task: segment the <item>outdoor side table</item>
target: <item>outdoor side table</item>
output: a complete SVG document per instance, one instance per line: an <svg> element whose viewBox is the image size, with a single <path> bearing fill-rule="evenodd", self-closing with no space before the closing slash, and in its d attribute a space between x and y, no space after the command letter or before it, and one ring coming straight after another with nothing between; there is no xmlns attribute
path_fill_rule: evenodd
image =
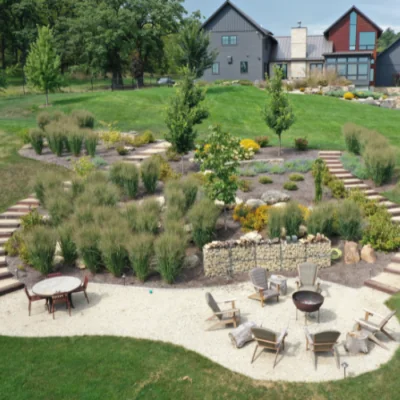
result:
<svg viewBox="0 0 400 400"><path fill-rule="evenodd" d="M237 348L241 348L248 342L253 340L253 337L252 333L251 328L255 327L258 325L254 322L248 321L234 329L228 334L231 340L231 343Z"/></svg>
<svg viewBox="0 0 400 400"><path fill-rule="evenodd" d="M348 332L346 338L345 349L352 354L356 354L360 352L367 353L368 353L368 339L369 335L368 332L360 331L355 331L353 332Z"/></svg>
<svg viewBox="0 0 400 400"><path fill-rule="evenodd" d="M271 290L272 288L276 289L279 284L281 294L282 294L286 295L287 291L287 278L281 275L271 275L270 279L269 277L270 286Z"/></svg>

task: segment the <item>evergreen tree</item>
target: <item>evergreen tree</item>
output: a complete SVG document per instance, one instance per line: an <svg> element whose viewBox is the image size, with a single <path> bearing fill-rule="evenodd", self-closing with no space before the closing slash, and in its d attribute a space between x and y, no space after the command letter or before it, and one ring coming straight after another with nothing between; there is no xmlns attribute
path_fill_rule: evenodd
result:
<svg viewBox="0 0 400 400"><path fill-rule="evenodd" d="M60 58L55 51L52 31L49 27L45 26L38 29L38 37L35 43L32 44L27 60L25 71L29 84L46 93L46 105L48 105L48 93L61 86L62 79L60 73L60 67L61 63Z"/></svg>
<svg viewBox="0 0 400 400"><path fill-rule="evenodd" d="M267 90L270 96L268 103L265 107L263 115L265 121L269 128L273 130L279 136L279 157L281 154L281 136L284 131L288 130L295 120L295 117L291 107L290 107L287 94L283 90L282 82L283 74L281 70L278 66L274 66L274 73L272 78L267 77Z"/></svg>

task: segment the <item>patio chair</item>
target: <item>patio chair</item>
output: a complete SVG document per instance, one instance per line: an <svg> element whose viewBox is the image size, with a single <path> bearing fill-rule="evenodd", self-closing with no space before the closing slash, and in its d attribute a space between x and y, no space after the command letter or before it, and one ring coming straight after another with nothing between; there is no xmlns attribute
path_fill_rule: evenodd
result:
<svg viewBox="0 0 400 400"><path fill-rule="evenodd" d="M314 360L315 370L317 367L317 352L332 352L336 360L337 367L340 368L340 361L338 352L336 346L338 342L338 339L341 333L337 331L325 331L313 334L310 333L307 328L304 328L306 337L306 350L312 350Z"/></svg>
<svg viewBox="0 0 400 400"><path fill-rule="evenodd" d="M48 298L43 297L38 295L34 295L30 294L27 288L27 286L25 286L24 289L29 301L28 309L29 313L29 316L31 316L31 306L32 302L40 301L41 300L45 300L45 306L48 310Z"/></svg>
<svg viewBox="0 0 400 400"><path fill-rule="evenodd" d="M86 290L87 290L88 282L88 276L85 276L83 284L73 291L72 293L76 293L83 292L86 299L89 304L89 301Z"/></svg>
<svg viewBox="0 0 400 400"><path fill-rule="evenodd" d="M298 276L296 280L297 288L299 290L310 291L314 291L320 293L321 291L319 278L317 277L318 271L318 266L315 264L307 262L298 265Z"/></svg>
<svg viewBox="0 0 400 400"><path fill-rule="evenodd" d="M206 299L208 306L213 310L213 315L206 320L207 321L211 320L215 318L219 321L206 330L210 330L221 326L225 326L229 324L233 324L235 329L240 321L240 310L235 307L235 299L231 299L217 302L215 300L211 294L207 292L206 295ZM226 310L221 310L218 304L225 304L227 303L231 303L231 308Z"/></svg>
<svg viewBox="0 0 400 400"><path fill-rule="evenodd" d="M252 358L251 363L254 363L256 353L258 348L261 346L262 350L260 353L265 350L270 350L275 351L275 356L274 361L273 368L275 368L277 358L279 353L281 349L284 350L285 343L285 339L287 335L287 329L282 330L282 331L279 335L273 331L265 328L254 327L251 329L255 340L257 342Z"/></svg>
<svg viewBox="0 0 400 400"><path fill-rule="evenodd" d="M60 272L55 272L53 273L47 274L46 278L52 278L62 276L62 273Z"/></svg>
<svg viewBox="0 0 400 400"><path fill-rule="evenodd" d="M378 314L378 313L371 311L367 309L364 309L365 313L365 319L356 319L357 326L356 330L364 330L370 333L369 335L369 339L385 349L389 349L375 336L380 332L387 336L391 340L395 341L395 338L384 329L386 325L392 317L396 314L395 310L389 313L386 317ZM375 323L369 320L369 316L374 316L378 317L381 321Z"/></svg>
<svg viewBox="0 0 400 400"><path fill-rule="evenodd" d="M65 304L69 312L69 316L71 316L71 306L69 298L68 293L59 293L57 294L52 296L51 299L51 311L53 315L53 319L55 319L55 305L58 304Z"/></svg>
<svg viewBox="0 0 400 400"><path fill-rule="evenodd" d="M249 272L250 279L254 287L256 293L249 296L250 299L257 300L261 302L261 306L264 307L264 301L265 301L271 298L276 298L278 303L279 301L280 288L277 284L277 290L269 289L268 284L267 271L263 268L254 268Z"/></svg>

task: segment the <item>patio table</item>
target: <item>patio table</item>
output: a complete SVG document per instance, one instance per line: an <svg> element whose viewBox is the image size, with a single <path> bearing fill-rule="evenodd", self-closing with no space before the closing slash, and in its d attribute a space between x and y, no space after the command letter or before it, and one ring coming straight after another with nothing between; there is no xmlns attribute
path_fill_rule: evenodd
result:
<svg viewBox="0 0 400 400"><path fill-rule="evenodd" d="M74 307L72 301L71 293L79 287L82 283L80 279L75 277L65 276L60 276L58 277L45 279L35 284L32 288L32 292L37 295L48 298L60 293L68 293L70 302L73 309Z"/></svg>

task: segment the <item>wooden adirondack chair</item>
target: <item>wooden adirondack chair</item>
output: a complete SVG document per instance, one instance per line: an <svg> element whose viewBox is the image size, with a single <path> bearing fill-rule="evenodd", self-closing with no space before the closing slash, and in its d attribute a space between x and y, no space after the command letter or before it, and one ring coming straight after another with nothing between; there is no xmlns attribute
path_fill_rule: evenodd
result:
<svg viewBox="0 0 400 400"><path fill-rule="evenodd" d="M255 290L255 293L249 296L250 299L258 300L261 302L261 306L264 307L264 301L265 301L271 298L276 298L279 302L280 288L277 284L277 290L269 289L268 284L267 271L262 268L255 268L250 271L249 276Z"/></svg>
<svg viewBox="0 0 400 400"><path fill-rule="evenodd" d="M207 329L208 330L215 329L213 328L224 326L224 327L229 324L233 324L235 329L240 321L240 310L235 307L235 299L231 299L217 302L215 300L211 294L207 292L206 295L206 299L208 306L213 310L213 315L205 320L208 321L216 318L219 321ZM218 304L225 304L230 303L232 308L224 310L221 310Z"/></svg>
<svg viewBox="0 0 400 400"><path fill-rule="evenodd" d="M312 263L306 262L307 263L302 263L298 265L298 276L296 280L297 288L298 290L313 291L321 293L320 282L317 276L318 272L318 266Z"/></svg>

